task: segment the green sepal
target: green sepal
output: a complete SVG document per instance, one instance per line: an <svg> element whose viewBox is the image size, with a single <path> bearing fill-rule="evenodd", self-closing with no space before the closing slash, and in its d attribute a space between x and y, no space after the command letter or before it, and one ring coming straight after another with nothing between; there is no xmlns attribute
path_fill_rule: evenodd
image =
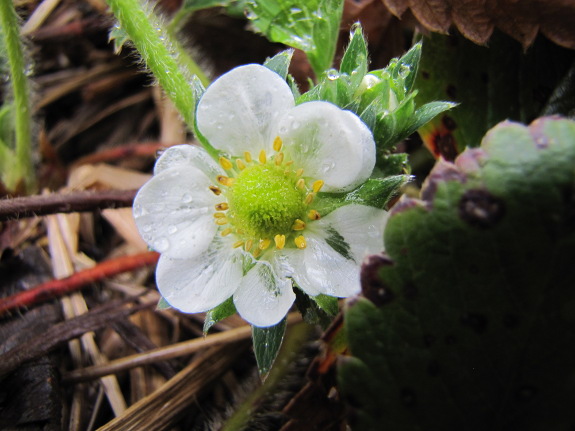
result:
<svg viewBox="0 0 575 431"><path fill-rule="evenodd" d="M156 307L156 310L165 310L173 308L165 299L164 297L161 297Z"/></svg>
<svg viewBox="0 0 575 431"><path fill-rule="evenodd" d="M385 209L387 204L394 196L398 194L401 186L411 178L407 175L397 175L384 178L378 178L370 179L354 190L348 193L318 193L315 208L323 217L338 208L350 204L357 204L369 206L381 209Z"/></svg>
<svg viewBox="0 0 575 431"><path fill-rule="evenodd" d="M286 317L280 322L274 326L266 327L260 327L252 326L252 337L255 355L259 373L263 376L267 374L271 368L275 360L281 345L285 332L287 324Z"/></svg>
<svg viewBox="0 0 575 431"><path fill-rule="evenodd" d="M213 325L237 312L236 308L233 302L233 297L230 297L225 301L211 310L207 312L205 318L203 328L204 335L205 333L206 335Z"/></svg>
<svg viewBox="0 0 575 431"><path fill-rule="evenodd" d="M385 178L385 177L397 175L401 173L410 173L410 165L408 164L409 156L405 153L392 153L394 154L389 154L379 157L376 167L372 176L376 177Z"/></svg>
<svg viewBox="0 0 575 431"><path fill-rule="evenodd" d="M358 23L352 27L350 38L350 42L342 58L340 66L340 73L344 73L350 76L351 85L354 91L360 84L363 78L366 74L368 70L368 55L367 44L362 29L361 25Z"/></svg>
<svg viewBox="0 0 575 431"><path fill-rule="evenodd" d="M114 54L119 54L124 46L131 41L127 33L123 28L117 25L110 30L108 38L109 42L113 42L114 50Z"/></svg>
<svg viewBox="0 0 575 431"><path fill-rule="evenodd" d="M322 310L332 317L336 315L339 311L339 307L338 298L329 295L319 294L319 295L311 297Z"/></svg>
<svg viewBox="0 0 575 431"><path fill-rule="evenodd" d="M293 49L289 49L281 52L270 58L267 58L263 65L264 66L280 75L283 79L287 78L289 66L290 65L294 50Z"/></svg>
<svg viewBox="0 0 575 431"><path fill-rule="evenodd" d="M323 328L327 328L331 322L333 316L321 307L319 305L315 300L315 298L308 295L299 288L294 289L296 295L295 304L302 316L305 322L311 325L319 325ZM337 304L337 299L335 298L336 302Z"/></svg>

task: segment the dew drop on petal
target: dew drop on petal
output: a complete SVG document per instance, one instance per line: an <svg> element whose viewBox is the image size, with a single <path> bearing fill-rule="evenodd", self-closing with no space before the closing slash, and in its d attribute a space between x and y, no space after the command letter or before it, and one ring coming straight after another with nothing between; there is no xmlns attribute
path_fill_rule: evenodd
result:
<svg viewBox="0 0 575 431"><path fill-rule="evenodd" d="M144 224L141 228L142 232L149 233L147 232L151 232L152 228L152 225L150 224Z"/></svg>
<svg viewBox="0 0 575 431"><path fill-rule="evenodd" d="M173 225L172 225L168 227L168 233L171 234L175 234L178 230L177 226Z"/></svg>
<svg viewBox="0 0 575 431"><path fill-rule="evenodd" d="M136 204L133 209L133 213L135 217L140 217L142 214L143 216L143 210L141 205L140 204Z"/></svg>
<svg viewBox="0 0 575 431"><path fill-rule="evenodd" d="M327 161L322 164L322 168L321 168L323 173L327 173L328 172L335 167L335 162L333 161Z"/></svg>
<svg viewBox="0 0 575 431"><path fill-rule="evenodd" d="M166 251L170 246L170 243L168 239L164 237L162 237L157 240L153 245L153 247L156 251L161 253Z"/></svg>
<svg viewBox="0 0 575 431"><path fill-rule="evenodd" d="M187 193L186 193L182 196L181 201L184 203L189 203L193 201L191 194Z"/></svg>

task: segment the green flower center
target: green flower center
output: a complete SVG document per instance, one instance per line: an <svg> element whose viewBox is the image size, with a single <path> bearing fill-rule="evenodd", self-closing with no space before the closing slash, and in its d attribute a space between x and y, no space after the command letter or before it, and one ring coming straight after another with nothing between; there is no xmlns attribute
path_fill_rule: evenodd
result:
<svg viewBox="0 0 575 431"><path fill-rule="evenodd" d="M229 208L228 217L234 227L250 237L259 238L272 238L277 234L285 234L290 232L296 219L304 219L306 206L304 202L305 192L296 188L296 181L284 172L284 168L271 164L256 164L248 167L241 171L235 178L233 186L228 193L228 200Z"/></svg>

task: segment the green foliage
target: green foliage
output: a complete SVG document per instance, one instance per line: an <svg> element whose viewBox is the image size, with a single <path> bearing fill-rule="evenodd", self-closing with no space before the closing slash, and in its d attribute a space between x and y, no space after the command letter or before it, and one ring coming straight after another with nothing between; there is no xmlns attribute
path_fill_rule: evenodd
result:
<svg viewBox="0 0 575 431"><path fill-rule="evenodd" d="M343 0L308 0L304 2L294 0L252 0L247 2L248 16L255 28L270 40L303 50L306 54L315 73L319 78L332 64L336 46L343 7Z"/></svg>
<svg viewBox="0 0 575 431"><path fill-rule="evenodd" d="M436 430L517 430L566 429L572 426L573 384L575 378L570 347L575 341L575 269L573 262L575 247L575 122L548 116L527 127L510 121L500 124L485 136L480 149L468 149L453 164L439 161L422 191L422 200L404 199L395 206L385 232L385 247L391 261L382 259L371 278L364 277L364 298L351 305L344 318L352 357L344 359L338 372L342 390L353 411L353 429Z"/></svg>
<svg viewBox="0 0 575 431"><path fill-rule="evenodd" d="M252 336L254 347L254 352L260 375L266 375L272 367L282 343L287 324L286 317L281 322L276 325L269 327L252 327Z"/></svg>
<svg viewBox="0 0 575 431"><path fill-rule="evenodd" d="M237 311L233 302L233 297L230 298L207 313L204 322L203 330L204 334L207 334L211 327L218 322L236 313Z"/></svg>
<svg viewBox="0 0 575 431"><path fill-rule="evenodd" d="M279 53L274 56L274 57L266 59L263 65L269 69L275 72L280 76L285 79L287 78L289 66L293 55L293 50L287 50Z"/></svg>

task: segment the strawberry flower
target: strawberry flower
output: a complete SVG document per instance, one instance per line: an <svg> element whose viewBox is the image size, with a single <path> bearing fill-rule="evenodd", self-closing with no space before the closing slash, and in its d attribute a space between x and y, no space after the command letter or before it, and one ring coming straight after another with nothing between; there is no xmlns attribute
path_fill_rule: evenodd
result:
<svg viewBox="0 0 575 431"><path fill-rule="evenodd" d="M182 311L192 313L211 310L231 297L239 314L252 325L263 327L275 325L283 319L295 300L294 285L312 297L321 294L344 298L360 292L359 267L364 255L380 251L383 247L383 228L388 214L383 210L355 203L345 195L367 181L375 164L375 145L371 131L356 115L327 102L315 101L296 105L291 89L279 75L263 66L247 65L232 70L215 81L206 91L199 102L196 115L197 127L202 135L221 155L216 162L205 150L191 145L169 147L156 162L153 176L137 194L134 204L134 216L140 233L151 247L161 253L156 273L157 286L168 304ZM322 199L340 197L340 204L334 209L322 204Z"/></svg>

